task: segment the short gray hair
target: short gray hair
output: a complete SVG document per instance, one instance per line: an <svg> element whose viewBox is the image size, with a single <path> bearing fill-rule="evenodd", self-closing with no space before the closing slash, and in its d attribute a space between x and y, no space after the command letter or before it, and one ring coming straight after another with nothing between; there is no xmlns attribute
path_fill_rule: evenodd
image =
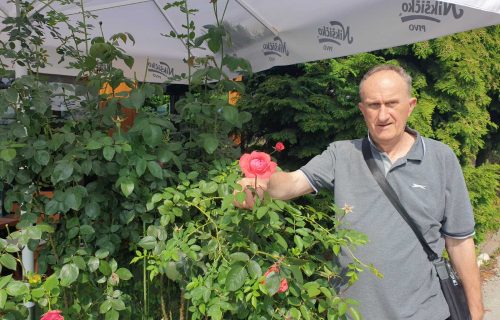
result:
<svg viewBox="0 0 500 320"><path fill-rule="evenodd" d="M404 80L406 84L408 89L408 93L411 98L412 94L412 79L410 75L401 67L396 65L388 64L382 64L373 67L366 72L360 82L359 87L359 96L362 101L361 89L363 84L369 77L378 72L385 71L393 71L397 73Z"/></svg>

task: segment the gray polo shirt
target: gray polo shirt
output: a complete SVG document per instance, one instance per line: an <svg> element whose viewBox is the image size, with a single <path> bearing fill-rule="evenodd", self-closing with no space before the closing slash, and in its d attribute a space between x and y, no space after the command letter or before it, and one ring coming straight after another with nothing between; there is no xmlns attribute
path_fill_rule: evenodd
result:
<svg viewBox="0 0 500 320"><path fill-rule="evenodd" d="M300 169L306 176L314 189L326 188L333 191L336 204L341 207L348 203L354 210L344 218L345 226L362 232L368 236L369 243L356 249L353 254L366 264L372 263L385 276L381 280L368 271L362 272L358 281L345 292L347 296L360 302L360 310L366 319L385 320L393 319L444 320L450 315L442 293L437 276L422 247L411 229L385 196L373 177L364 160L361 149L363 139L332 142L327 149ZM471 237L474 233L474 222L472 210L460 165L452 150L443 143L422 137L415 131L407 129L416 135L416 141L406 156L391 164L389 159L372 145L375 160L386 173L386 178L395 190L400 200L412 218L416 222L430 246L436 253L441 254L444 248L444 235L459 238ZM342 249L338 262L343 266L352 261L349 255Z"/></svg>

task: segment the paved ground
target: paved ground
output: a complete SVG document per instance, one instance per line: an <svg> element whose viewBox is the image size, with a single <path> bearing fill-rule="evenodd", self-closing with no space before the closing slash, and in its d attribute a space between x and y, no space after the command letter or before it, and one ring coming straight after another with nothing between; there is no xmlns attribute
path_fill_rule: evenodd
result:
<svg viewBox="0 0 500 320"><path fill-rule="evenodd" d="M481 251L489 254L490 255L496 255L496 261L490 261L485 268L482 268L482 275L485 279L483 283L483 296L485 308L487 311L484 320L500 320L500 254L499 250L500 246L500 230L486 242Z"/></svg>
<svg viewBox="0 0 500 320"><path fill-rule="evenodd" d="M496 259L496 267L493 269L494 275L490 274L487 278L483 283L483 295L485 308L487 312L484 320L500 320L500 255L498 255Z"/></svg>

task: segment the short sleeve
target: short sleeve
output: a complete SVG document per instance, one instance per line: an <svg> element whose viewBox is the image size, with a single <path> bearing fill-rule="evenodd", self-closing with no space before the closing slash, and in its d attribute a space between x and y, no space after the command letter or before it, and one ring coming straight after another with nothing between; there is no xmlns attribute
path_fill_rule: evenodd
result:
<svg viewBox="0 0 500 320"><path fill-rule="evenodd" d="M336 147L336 143L331 143L328 148L319 155L310 160L307 164L299 169L305 174L311 185L316 192L320 189L326 188L327 189L333 190L334 184L336 155L335 157Z"/></svg>
<svg viewBox="0 0 500 320"><path fill-rule="evenodd" d="M458 160L452 150L448 148L445 159L446 180L445 197L445 208L444 221L442 227L442 233L447 236L454 238L466 238L474 235L474 221L473 210L470 201L463 174Z"/></svg>

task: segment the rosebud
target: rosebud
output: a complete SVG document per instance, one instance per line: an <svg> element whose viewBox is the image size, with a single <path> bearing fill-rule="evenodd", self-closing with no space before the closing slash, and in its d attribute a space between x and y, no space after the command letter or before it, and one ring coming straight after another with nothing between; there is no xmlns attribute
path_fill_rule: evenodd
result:
<svg viewBox="0 0 500 320"><path fill-rule="evenodd" d="M288 290L288 283L286 279L287 278L283 278L280 283L280 286L277 292L280 293L282 293Z"/></svg>
<svg viewBox="0 0 500 320"><path fill-rule="evenodd" d="M274 148L275 148L276 151L279 152L283 151L285 148L284 144L281 142L277 142Z"/></svg>
<svg viewBox="0 0 500 320"><path fill-rule="evenodd" d="M110 276L108 280L108 283L113 286L117 286L118 285L120 280L118 275L117 274L113 272Z"/></svg>

